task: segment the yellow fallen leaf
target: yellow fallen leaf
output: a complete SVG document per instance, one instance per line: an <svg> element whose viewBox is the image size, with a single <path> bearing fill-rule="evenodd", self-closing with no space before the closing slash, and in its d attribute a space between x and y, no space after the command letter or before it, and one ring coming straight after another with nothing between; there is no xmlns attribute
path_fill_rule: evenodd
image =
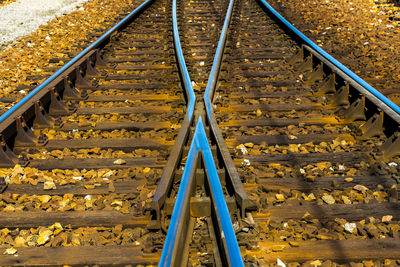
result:
<svg viewBox="0 0 400 267"><path fill-rule="evenodd" d="M111 206L115 205L122 206L122 201L120 200L114 200L111 204Z"/></svg>
<svg viewBox="0 0 400 267"><path fill-rule="evenodd" d="M47 195L40 195L42 196L37 196L37 197L43 204L48 202L51 198L51 196Z"/></svg>
<svg viewBox="0 0 400 267"><path fill-rule="evenodd" d="M44 185L43 189L46 190L56 189L56 187L55 183L50 181L46 181L45 183L44 181Z"/></svg>
<svg viewBox="0 0 400 267"><path fill-rule="evenodd" d="M95 187L95 185L84 185L85 189L94 189Z"/></svg>
<svg viewBox="0 0 400 267"><path fill-rule="evenodd" d="M253 143L249 142L250 143L245 143L244 146L250 148L251 148L255 145Z"/></svg>
<svg viewBox="0 0 400 267"><path fill-rule="evenodd" d="M8 228L4 228L0 230L0 232L4 234L5 236L9 234L11 232Z"/></svg>
<svg viewBox="0 0 400 267"><path fill-rule="evenodd" d="M12 247L7 249L6 249L4 253L3 254L13 255L18 251L14 248Z"/></svg>
<svg viewBox="0 0 400 267"><path fill-rule="evenodd" d="M54 231L54 235L55 235L61 231L59 230L63 230L63 229L62 225L58 222L55 223L49 227L49 229ZM58 229L59 231L56 233L56 232Z"/></svg>
<svg viewBox="0 0 400 267"><path fill-rule="evenodd" d="M37 244L40 245L45 244L50 238L50 236L54 233L50 230L48 229L46 230L45 230L40 233L39 232L39 237L37 241Z"/></svg>
<svg viewBox="0 0 400 267"><path fill-rule="evenodd" d="M11 212L15 211L15 209L12 205L8 205L1 211L7 212Z"/></svg>
<svg viewBox="0 0 400 267"><path fill-rule="evenodd" d="M360 192L364 192L368 190L368 188L362 185L359 185L359 184L355 186L354 185L353 189Z"/></svg>
<svg viewBox="0 0 400 267"><path fill-rule="evenodd" d="M19 247L26 246L26 241L23 237L19 236L17 236L14 241L15 242L15 246Z"/></svg>
<svg viewBox="0 0 400 267"><path fill-rule="evenodd" d="M79 234L72 234L71 243L73 246L80 246L81 244L79 237Z"/></svg>

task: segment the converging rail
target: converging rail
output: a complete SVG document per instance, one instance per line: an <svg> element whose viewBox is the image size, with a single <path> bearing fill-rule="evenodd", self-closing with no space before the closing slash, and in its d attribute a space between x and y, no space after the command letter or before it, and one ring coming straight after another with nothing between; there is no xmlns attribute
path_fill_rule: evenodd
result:
<svg viewBox="0 0 400 267"><path fill-rule="evenodd" d="M116 264L153 265L159 262L165 235L161 230L148 230L151 198L185 116L186 106L184 95L178 84L179 79L171 33L171 2L162 1L145 1L101 37L30 93L20 102L2 116L0 125L2 138L1 173L8 186L2 194L2 203L0 221L4 249L13 246L15 250L8 250L0 259L0 265L90 265L97 264L106 266Z"/></svg>
<svg viewBox="0 0 400 267"><path fill-rule="evenodd" d="M398 192L400 156L400 108L305 36L284 18L266 0L194 0L147 0L56 72L0 117L0 172L3 177L0 225L1 246L11 246L0 259L0 265L137 265L184 266L188 265L235 266L293 265L334 266L343 263L356 263L365 266L400 264L400 208Z"/></svg>

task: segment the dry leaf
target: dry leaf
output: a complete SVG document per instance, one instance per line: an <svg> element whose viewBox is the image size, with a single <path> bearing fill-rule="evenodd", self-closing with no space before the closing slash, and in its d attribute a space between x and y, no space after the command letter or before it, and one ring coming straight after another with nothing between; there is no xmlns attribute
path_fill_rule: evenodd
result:
<svg viewBox="0 0 400 267"><path fill-rule="evenodd" d="M391 215L387 215L382 217L382 222L390 222L393 218L393 216Z"/></svg>
<svg viewBox="0 0 400 267"><path fill-rule="evenodd" d="M95 187L95 185L84 185L85 189L94 189Z"/></svg>
<svg viewBox="0 0 400 267"><path fill-rule="evenodd" d="M115 192L115 187L113 181L110 181L109 185L108 186L108 191L111 192Z"/></svg>
<svg viewBox="0 0 400 267"><path fill-rule="evenodd" d="M359 185L359 184L355 186L354 185L353 189L360 192L364 192L368 190L368 188L362 185Z"/></svg>
<svg viewBox="0 0 400 267"><path fill-rule="evenodd" d="M44 185L43 189L46 190L56 189L56 187L55 183L50 181L46 181L45 183L44 181Z"/></svg>
<svg viewBox="0 0 400 267"><path fill-rule="evenodd" d="M48 202L51 198L51 196L47 195L40 195L42 196L37 196L37 197L42 203L43 204Z"/></svg>
<svg viewBox="0 0 400 267"><path fill-rule="evenodd" d="M114 161L113 164L120 165L126 164L126 161L122 159L118 159Z"/></svg>
<svg viewBox="0 0 400 267"><path fill-rule="evenodd" d="M18 251L14 248L12 247L7 249L6 249L4 253L3 254L13 255Z"/></svg>
<svg viewBox="0 0 400 267"><path fill-rule="evenodd" d="M50 238L50 236L54 233L51 230L47 229L39 233L39 238L37 240L37 244L40 245L45 244Z"/></svg>

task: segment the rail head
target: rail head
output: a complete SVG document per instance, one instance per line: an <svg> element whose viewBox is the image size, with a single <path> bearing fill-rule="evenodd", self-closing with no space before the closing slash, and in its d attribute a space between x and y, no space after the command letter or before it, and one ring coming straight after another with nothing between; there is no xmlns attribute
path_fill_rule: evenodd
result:
<svg viewBox="0 0 400 267"><path fill-rule="evenodd" d="M174 48L178 66L179 68L179 72L187 99L187 104L186 115L179 132L173 148L168 159L167 164L163 171L163 173L156 190L155 196L153 197L151 205L153 214L152 227L156 228L160 227L161 214L161 209L165 202L167 195L170 191L177 167L182 155L184 146L188 139L190 127L194 121L193 117L196 100L195 94L191 83L191 79L186 65L180 41L177 14L177 0L173 0L172 5L172 16L173 36Z"/></svg>
<svg viewBox="0 0 400 267"><path fill-rule="evenodd" d="M189 74L187 68L182 50L179 34L178 24L177 11L177 0L173 0L172 11L173 35L175 51L176 56L181 76L183 81L184 89L186 93L188 99L187 114L189 121L191 121L193 116L196 100L195 94L192 85L191 79Z"/></svg>
<svg viewBox="0 0 400 267"><path fill-rule="evenodd" d="M203 99L206 107L206 111L209 119L211 119L212 106L211 103L215 92L216 86L223 57L228 30L232 16L233 8L234 4L234 0L230 0L227 11L225 17L223 26L220 35L212 66L206 87Z"/></svg>
<svg viewBox="0 0 400 267"><path fill-rule="evenodd" d="M241 209L242 216L244 216L246 210L253 210L256 208L255 204L251 202L246 193L240 178L222 134L218 126L213 109L212 104L213 97L215 92L223 58L227 36L232 16L234 5L235 4L234 0L230 0L226 13L223 26L221 31L208 80L203 98L209 124L211 128L211 134L217 145L220 157L225 166L228 176L227 182L229 182L234 191L233 193L237 202Z"/></svg>

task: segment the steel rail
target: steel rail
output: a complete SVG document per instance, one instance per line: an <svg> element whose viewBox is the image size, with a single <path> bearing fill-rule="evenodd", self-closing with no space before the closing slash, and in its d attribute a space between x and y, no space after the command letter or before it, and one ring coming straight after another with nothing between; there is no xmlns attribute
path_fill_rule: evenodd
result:
<svg viewBox="0 0 400 267"><path fill-rule="evenodd" d="M187 220L190 216L189 212L190 208L189 203L191 194L193 193L196 166L200 153L205 164L207 177L217 226L219 230L218 236L220 239L218 243L222 248L223 256L221 257L225 266L244 266L226 202L219 179L218 173L205 131L201 115L198 120L190 147L179 188L167 234L159 264L159 266L182 266L184 258L182 249L187 241L184 237L184 233L188 228ZM175 52L182 77L184 86L188 97L188 104L186 120L192 121L196 100L189 74L187 70L180 42L177 15L177 0L173 0L173 32L175 48ZM164 185L161 189L158 185L156 192L156 196L162 194L159 192L167 190ZM233 0L231 0L229 11L229 19L232 11ZM223 25L226 32L229 21ZM165 184L167 179L162 179L161 183Z"/></svg>
<svg viewBox="0 0 400 267"><path fill-rule="evenodd" d="M219 39L216 51L214 56L213 63L207 83L205 92L203 98L206 109L208 119L214 139L215 139L227 171L230 182L234 190L235 198L241 209L242 216L244 216L246 209L255 209L255 205L251 202L246 193L237 170L231 157L230 152L226 144L217 122L215 116L211 103L215 92L219 74L224 53L226 40L229 27L233 12L234 0L230 0Z"/></svg>
<svg viewBox="0 0 400 267"><path fill-rule="evenodd" d="M224 51L227 33L231 19L234 2L234 0L230 0L224 22L223 27L221 31L220 36L214 58L212 67L210 73L205 92L204 96L204 100L206 108L207 113L210 120L211 109L212 111L211 103L218 77L222 59Z"/></svg>
<svg viewBox="0 0 400 267"><path fill-rule="evenodd" d="M20 107L26 103L31 99L39 92L47 86L53 81L81 59L91 51L101 46L108 41L111 36L114 32L123 28L133 19L150 6L155 0L146 0L139 6L134 10L127 16L105 33L102 36L76 56L47 79L6 112L0 116L0 123L4 122L8 118L12 116Z"/></svg>
<svg viewBox="0 0 400 267"><path fill-rule="evenodd" d="M373 96L377 98L389 109L400 115L400 107L395 104L384 95L361 78L337 60L332 56L317 45L310 39L301 32L287 20L269 4L268 4L266 0L256 0L260 2L265 9L277 20L281 23L297 38L300 43L307 45L313 49L333 65L371 93Z"/></svg>
<svg viewBox="0 0 400 267"><path fill-rule="evenodd" d="M193 120L194 109L196 100L195 94L191 83L191 79L188 72L183 53L180 41L177 14L177 0L173 0L172 11L173 35L174 46L175 54L179 68L181 78L183 81L183 85L187 98L187 108L185 117L180 129L179 130L177 138L169 156L167 164L163 171L162 176L157 187L155 194L152 200L151 207L156 218L152 221L159 227L160 220L161 218L160 211L165 202L173 181L173 178L183 151L183 147L188 139L190 126Z"/></svg>
<svg viewBox="0 0 400 267"><path fill-rule="evenodd" d="M175 52L177 57L177 61L180 69L180 73L183 75L183 79L184 85L188 98L189 103L187 109L187 113L189 121L192 119L195 105L196 99L189 74L187 68L184 58L180 41L178 25L177 12L177 0L173 0L172 13L173 31Z"/></svg>
<svg viewBox="0 0 400 267"><path fill-rule="evenodd" d="M223 245L227 252L225 266L244 266L243 262L231 221L228 208L226 203L213 157L205 131L201 116L200 115L190 148L173 211L162 253L160 260L159 266L178 266L179 262L174 262L176 254L183 252L177 249L177 244L181 239L181 235L178 235L180 227L184 227L185 221L181 219L185 216L184 212L190 198L190 184L194 179L193 175L198 154L201 152L203 156L210 187L211 198L215 209L221 231L220 236Z"/></svg>

